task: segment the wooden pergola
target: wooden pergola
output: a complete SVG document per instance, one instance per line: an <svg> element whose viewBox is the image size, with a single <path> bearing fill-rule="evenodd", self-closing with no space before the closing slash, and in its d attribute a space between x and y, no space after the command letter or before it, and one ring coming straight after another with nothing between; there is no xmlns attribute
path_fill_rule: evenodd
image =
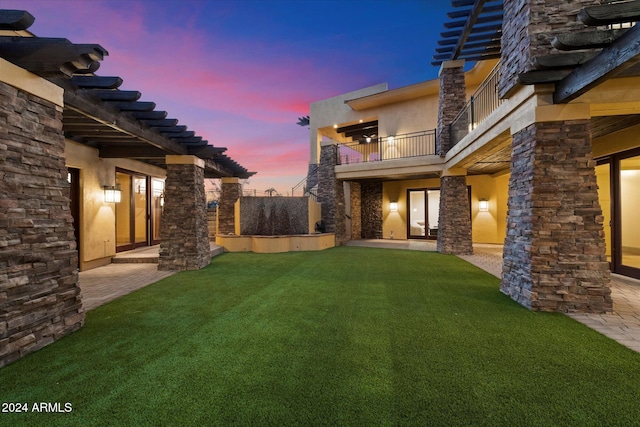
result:
<svg viewBox="0 0 640 427"><path fill-rule="evenodd" d="M532 70L519 75L520 84L555 84L554 103L567 103L612 77L640 76L640 27L634 24L640 19L640 0L622 1L612 1L582 9L577 19L585 25L585 31L557 35L551 43L556 52L534 58ZM453 11L448 14L450 21L444 24L447 31L442 33L432 64L438 66L445 61L460 59L475 61L500 58L503 0L451 0ZM608 28L615 24L621 28Z"/></svg>

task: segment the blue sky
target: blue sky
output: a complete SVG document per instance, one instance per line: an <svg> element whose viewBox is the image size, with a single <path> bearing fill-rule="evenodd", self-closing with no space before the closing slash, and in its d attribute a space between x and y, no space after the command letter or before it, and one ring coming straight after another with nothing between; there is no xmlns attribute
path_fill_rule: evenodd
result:
<svg viewBox="0 0 640 427"><path fill-rule="evenodd" d="M39 37L64 37L75 43L98 43L109 51L96 75L119 75L124 81L121 89L142 91L142 101L151 101L216 146L228 147L226 154L250 170L258 172L245 187L261 192L272 187L285 194L305 176L309 159L308 129L296 126L297 118L308 114L311 102L383 82L394 88L436 78L438 69L429 65L451 4L443 0L181 0L0 0L1 9L26 9L37 18L30 30Z"/></svg>

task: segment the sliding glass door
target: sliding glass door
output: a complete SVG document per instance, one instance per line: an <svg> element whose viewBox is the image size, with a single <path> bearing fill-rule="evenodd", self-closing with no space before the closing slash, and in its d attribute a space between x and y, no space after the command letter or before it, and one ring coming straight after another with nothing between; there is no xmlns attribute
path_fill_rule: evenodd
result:
<svg viewBox="0 0 640 427"><path fill-rule="evenodd" d="M116 184L121 188L121 200L116 205L116 251L123 251L159 243L159 229L162 210L162 203L164 195L164 181L159 179L122 170L117 170L116 175Z"/></svg>
<svg viewBox="0 0 640 427"><path fill-rule="evenodd" d="M598 195L604 218L604 231L607 258L610 262L612 272L621 274L640 279L640 223L636 216L640 210L640 150L634 150L629 152L621 153L599 160L596 169L596 174L598 186Z"/></svg>
<svg viewBox="0 0 640 427"><path fill-rule="evenodd" d="M619 238L620 255L619 260L619 270L625 274L632 275L636 277L640 277L640 222L637 215L640 211L640 155L620 159L618 171L619 189L619 213L618 211L620 233Z"/></svg>
<svg viewBox="0 0 640 427"><path fill-rule="evenodd" d="M440 189L411 189L407 190L408 214L407 234L409 239L437 239L439 209Z"/></svg>

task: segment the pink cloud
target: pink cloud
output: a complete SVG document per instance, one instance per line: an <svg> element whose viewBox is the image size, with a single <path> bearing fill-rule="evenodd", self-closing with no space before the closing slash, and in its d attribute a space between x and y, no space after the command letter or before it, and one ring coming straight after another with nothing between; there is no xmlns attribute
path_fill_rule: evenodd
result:
<svg viewBox="0 0 640 427"><path fill-rule="evenodd" d="M99 43L110 52L97 72L101 75L117 75L124 79L123 89L142 91L142 100L156 102L158 109L162 109L215 145L228 147L227 155L248 169L260 173L253 181L269 187L268 179L293 185L306 174L309 152L307 131L294 125L298 117L308 114L309 103L354 88L350 81L357 81L357 69L351 75L324 65L321 59L297 58L283 50L271 48L259 40L230 40L214 28L200 29L193 28L199 2L188 3L196 9L180 12L180 19L162 21L162 25L155 25L149 18L158 7L158 2L107 2L95 0L88 2L34 0L26 5L37 19L31 30L40 36L65 37L76 43ZM24 1L3 0L3 8L25 8Z"/></svg>

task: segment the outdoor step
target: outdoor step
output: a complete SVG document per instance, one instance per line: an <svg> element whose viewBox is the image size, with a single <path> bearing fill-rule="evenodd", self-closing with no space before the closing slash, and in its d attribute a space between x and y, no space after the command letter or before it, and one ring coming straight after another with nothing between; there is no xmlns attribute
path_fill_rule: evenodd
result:
<svg viewBox="0 0 640 427"><path fill-rule="evenodd" d="M123 264L127 264L148 263L158 263L159 256L150 256L152 257L146 256L148 257L112 257L112 263Z"/></svg>
<svg viewBox="0 0 640 427"><path fill-rule="evenodd" d="M215 246L211 248L211 256L212 258L223 253L224 251L224 247L220 246Z"/></svg>
<svg viewBox="0 0 640 427"><path fill-rule="evenodd" d="M133 254L122 254L112 257L112 263L119 264L126 264L149 263L153 263L157 264L159 257L157 254L149 254L141 255L137 256ZM220 246L212 245L210 251L211 258L212 258L224 252L224 247Z"/></svg>

